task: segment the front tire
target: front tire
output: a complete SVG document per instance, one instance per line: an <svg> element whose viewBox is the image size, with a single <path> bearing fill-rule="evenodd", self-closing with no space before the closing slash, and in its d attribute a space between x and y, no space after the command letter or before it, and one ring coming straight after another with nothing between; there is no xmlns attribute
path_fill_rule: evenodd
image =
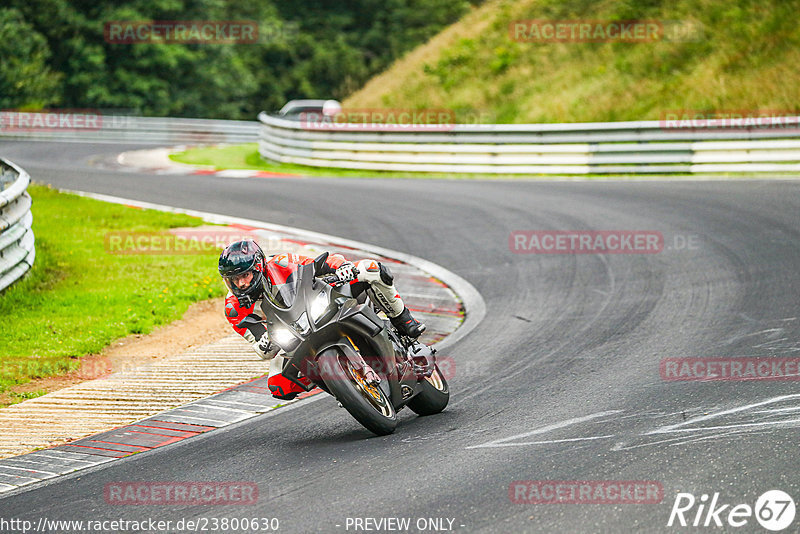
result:
<svg viewBox="0 0 800 534"><path fill-rule="evenodd" d="M422 391L411 400L407 405L410 409L419 415L424 416L439 413L445 409L449 402L449 387L446 380L436 365L431 376L421 380Z"/></svg>
<svg viewBox="0 0 800 534"><path fill-rule="evenodd" d="M366 383L352 366L347 358L337 349L331 348L319 356L317 361L321 377L331 392L347 411L360 423L366 428L377 435L387 435L393 433L397 424L397 415L390 401L379 387Z"/></svg>

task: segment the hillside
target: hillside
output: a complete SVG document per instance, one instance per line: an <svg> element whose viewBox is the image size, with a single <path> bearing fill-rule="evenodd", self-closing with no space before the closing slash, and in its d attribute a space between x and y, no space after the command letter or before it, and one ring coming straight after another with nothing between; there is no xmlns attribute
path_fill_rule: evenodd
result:
<svg viewBox="0 0 800 534"><path fill-rule="evenodd" d="M758 109L800 112L800 28L795 22L800 2L779 0L744 1L692 0L659 1L591 0L494 0L483 5L409 53L348 98L344 107L359 108L446 108L455 110L462 122L507 123L572 122L659 119L664 111L679 110L729 111ZM694 33L678 40L644 40L633 42L522 42L512 39L508 24L521 20L567 21L676 21ZM666 22L665 27L675 29L674 23Z"/></svg>

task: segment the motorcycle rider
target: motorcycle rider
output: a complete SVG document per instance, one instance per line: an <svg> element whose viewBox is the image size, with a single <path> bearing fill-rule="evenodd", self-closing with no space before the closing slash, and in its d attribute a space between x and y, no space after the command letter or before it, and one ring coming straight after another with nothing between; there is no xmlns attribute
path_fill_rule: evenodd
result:
<svg viewBox="0 0 800 534"><path fill-rule="evenodd" d="M280 374L286 361L277 353L281 350L276 344L270 341L265 327L260 323L237 329L237 324L250 314L260 320L260 316L255 313L255 306L264 296L265 286L270 290L273 285L283 284L299 266L313 262L313 258L295 254L284 253L267 258L257 243L253 239L233 242L225 248L219 258L218 270L229 290L225 303L225 314L235 331L248 340L262 359L272 360L268 380L268 387L276 398L291 400L304 390ZM328 257L320 275L335 273L339 280L350 284L354 298L366 290L370 298L378 300L377 304L387 311L391 322L400 333L413 338L419 337L425 330L425 326L412 317L393 284L393 276L389 268L377 261L367 259L352 263L348 261L340 254L333 254Z"/></svg>

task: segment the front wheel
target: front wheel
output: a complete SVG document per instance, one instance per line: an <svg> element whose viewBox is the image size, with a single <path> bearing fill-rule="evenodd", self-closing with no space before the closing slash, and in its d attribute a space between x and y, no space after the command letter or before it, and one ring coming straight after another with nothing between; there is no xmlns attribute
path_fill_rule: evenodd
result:
<svg viewBox="0 0 800 534"><path fill-rule="evenodd" d="M318 366L321 377L330 391L348 412L367 429L378 435L387 435L393 433L397 424L397 415L390 401L378 386L367 382L358 370L354 368L349 360L337 349L331 348L318 357Z"/></svg>
<svg viewBox="0 0 800 534"><path fill-rule="evenodd" d="M449 388L446 380L436 364L432 375L421 380L422 391L406 404L414 412L421 416L436 414L444 410L449 402Z"/></svg>

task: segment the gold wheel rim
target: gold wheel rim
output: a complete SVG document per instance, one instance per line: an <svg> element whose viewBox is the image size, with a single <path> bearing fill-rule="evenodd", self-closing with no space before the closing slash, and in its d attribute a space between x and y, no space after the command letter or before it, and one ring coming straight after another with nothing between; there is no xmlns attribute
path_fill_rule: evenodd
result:
<svg viewBox="0 0 800 534"><path fill-rule="evenodd" d="M444 391L444 384L441 376L439 372L438 368L434 368L434 370L431 376L425 378L433 387L439 391Z"/></svg>
<svg viewBox="0 0 800 534"><path fill-rule="evenodd" d="M351 376L364 398L385 417L390 418L393 413L393 408L387 400L380 389L377 385L368 383L352 366L348 360L346 365L348 374Z"/></svg>

